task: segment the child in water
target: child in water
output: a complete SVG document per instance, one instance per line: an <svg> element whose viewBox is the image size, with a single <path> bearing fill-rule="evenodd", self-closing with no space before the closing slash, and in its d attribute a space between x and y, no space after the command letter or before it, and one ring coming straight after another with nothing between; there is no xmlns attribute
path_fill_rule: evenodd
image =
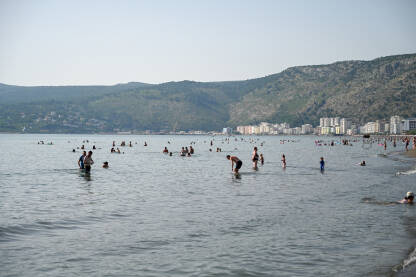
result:
<svg viewBox="0 0 416 277"><path fill-rule="evenodd" d="M263 154L260 154L260 159L261 165L264 165L264 159Z"/></svg>
<svg viewBox="0 0 416 277"><path fill-rule="evenodd" d="M285 168L286 168L286 159L284 153L282 156L281 162L282 160L282 167Z"/></svg>
<svg viewBox="0 0 416 277"><path fill-rule="evenodd" d="M102 167L104 168L108 168L109 166L108 162L106 161L104 162Z"/></svg>
<svg viewBox="0 0 416 277"><path fill-rule="evenodd" d="M320 159L320 170L323 171L324 171L325 164L324 159L322 156Z"/></svg>

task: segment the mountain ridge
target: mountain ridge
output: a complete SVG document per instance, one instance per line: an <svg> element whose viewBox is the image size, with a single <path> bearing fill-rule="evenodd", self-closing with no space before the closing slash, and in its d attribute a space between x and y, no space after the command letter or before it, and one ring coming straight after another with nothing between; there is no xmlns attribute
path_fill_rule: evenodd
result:
<svg viewBox="0 0 416 277"><path fill-rule="evenodd" d="M340 61L324 65L307 65L291 67L277 73L258 78L234 81L202 82L187 80L157 84L133 82L108 86L46 86L24 87L0 84L0 131L20 131L23 127L30 132L108 132L120 130L218 130L223 127L257 123L262 121L277 122L287 122L297 125L305 123L318 124L319 117L332 116L348 116L358 123L368 120L388 118L392 115L416 116L416 54L404 54L377 58L369 61L358 60ZM61 117L55 118L50 113L57 114Z"/></svg>

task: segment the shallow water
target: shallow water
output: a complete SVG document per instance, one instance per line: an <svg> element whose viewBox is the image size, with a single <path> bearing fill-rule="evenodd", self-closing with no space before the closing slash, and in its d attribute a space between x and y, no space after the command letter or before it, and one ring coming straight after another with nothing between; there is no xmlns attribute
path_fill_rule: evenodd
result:
<svg viewBox="0 0 416 277"><path fill-rule="evenodd" d="M315 146L315 137L283 137L271 136L259 137L255 144L249 141L258 137L238 137L238 141L224 142L225 137L193 136L28 135L0 135L3 158L0 167L0 276L66 276L71 275L94 276L388 276L400 273L405 264L405 273L412 268L412 253L416 244L416 205L400 205L392 203L402 198L408 190L416 191L414 160L390 152L404 149L400 143L397 148L388 147L387 152L376 144L370 145L356 142L351 146ZM94 151L93 158L96 162L90 175L78 171L76 163L81 152L72 153L72 149L80 146L87 138L90 142L85 144L88 151L94 143L99 149ZM265 155L265 165L254 171L249 159L254 144ZM235 178L225 154L237 155L243 162L240 178ZM133 142L133 147L119 147L125 154L110 154L112 140ZM196 154L189 158L177 155L181 146L189 146L191 141L195 142ZM319 159L325 156L326 168L324 173L319 172ZM283 152L286 156L288 167L282 170L280 159ZM174 153L172 157L160 153L165 145ZM54 145L37 145L38 140L53 141ZM110 169L100 168L103 161L109 161ZM213 152L209 152L209 142L214 138ZM289 139L295 142L281 144L280 139ZM367 162L366 168L356 165L363 160ZM223 148L221 153L214 152L217 147Z"/></svg>

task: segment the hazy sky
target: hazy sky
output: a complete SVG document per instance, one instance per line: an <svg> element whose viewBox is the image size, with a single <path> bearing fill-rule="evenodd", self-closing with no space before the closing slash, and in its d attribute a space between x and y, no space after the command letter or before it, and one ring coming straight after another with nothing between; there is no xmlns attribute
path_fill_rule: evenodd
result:
<svg viewBox="0 0 416 277"><path fill-rule="evenodd" d="M416 1L411 0L365 1L329 1L295 0L277 1L182 1L178 0L166 1L40 1L0 0L0 83L27 85L112 84L133 81L152 83L186 80L204 81L237 80L259 77L279 72L291 66L330 63L341 60L362 59L367 60L382 56L409 53L416 53Z"/></svg>

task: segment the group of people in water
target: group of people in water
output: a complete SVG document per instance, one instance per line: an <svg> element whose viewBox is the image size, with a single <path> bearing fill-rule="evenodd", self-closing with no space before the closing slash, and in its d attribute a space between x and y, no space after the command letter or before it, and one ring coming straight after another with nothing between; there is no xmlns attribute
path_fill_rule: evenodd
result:
<svg viewBox="0 0 416 277"><path fill-rule="evenodd" d="M263 154L258 154L258 148L254 146L253 152L251 158L251 160L253 164L253 168L254 170L258 170L258 162L260 161L261 165L264 165L264 158ZM236 156L227 155L226 158L231 161L232 169L232 170L237 176L239 173L239 169L240 169L242 165L242 161ZM286 158L285 154L282 154L281 163L282 161L282 168L285 169L287 168ZM321 157L320 160L320 170L324 172L325 166L325 162L323 157ZM236 165L234 169L234 164Z"/></svg>
<svg viewBox="0 0 416 277"><path fill-rule="evenodd" d="M91 171L91 167L94 163L92 156L93 152L91 151L88 152L88 155L86 151L83 151L83 152L79 159L78 160L78 165L81 170L85 170L86 173L88 173ZM107 166L108 168L108 164L107 162Z"/></svg>
<svg viewBox="0 0 416 277"><path fill-rule="evenodd" d="M91 167L94 163L92 157L93 151L84 151L78 160L78 167L88 173L91 171ZM262 165L264 164L264 158L263 154L258 152L258 149L255 145L251 157L252 167L254 170L258 170L258 162ZM238 176L243 163L241 159L236 156L226 155L226 157L231 163L231 168L235 175ZM188 146L182 147L178 154L183 157L193 155L195 151L192 145ZM404 144L407 151L412 140L413 143L413 147L416 148L416 137L411 138L405 137L400 139ZM413 203L414 195L410 190L403 199L398 202L401 203L406 203L408 204ZM389 138L387 137L382 140L384 148L386 149L387 141L392 141L393 147L397 147L396 138ZM342 145L352 146L352 142L358 142L358 139L351 140L343 139L338 143ZM318 147L324 145L334 146L335 143L332 141L328 143L318 139L315 143ZM322 172L325 170L325 162L324 157L321 157L319 161L319 167ZM286 169L287 165L286 155L282 153L281 160L282 168ZM116 145L115 141L113 141L111 153L121 153L120 149ZM126 146L133 147L131 140L128 144L123 140L120 145L121 147ZM169 151L165 146L162 152L172 157L173 153ZM101 167L105 168L109 168L109 164L106 160ZM371 143L380 143L380 138L376 139L372 139ZM358 164L361 166L366 166L366 162L364 160ZM296 141L285 140L281 140L281 143L292 142ZM260 143L257 138L257 141L251 139L250 143ZM213 142L212 140L208 143L213 147ZM221 152L221 148L217 147L217 152ZM38 144L44 144L44 141L39 141ZM86 148L82 144L81 149L83 150ZM229 143L229 137L225 142ZM147 146L147 142L144 142L144 146ZM96 149L95 144L92 149ZM74 148L72 152L76 152ZM213 152L210 147L210 152ZM191 144L195 144L193 141ZM237 138L235 138L236 142Z"/></svg>
<svg viewBox="0 0 416 277"><path fill-rule="evenodd" d="M88 153L85 151L84 150L82 154L79 158L78 161L78 165L80 169L85 171L86 173L90 173L91 169L91 167L94 163L94 159L93 161L92 156L93 152L92 151L88 151ZM109 164L108 161L104 161L102 167L105 168L109 168Z"/></svg>

